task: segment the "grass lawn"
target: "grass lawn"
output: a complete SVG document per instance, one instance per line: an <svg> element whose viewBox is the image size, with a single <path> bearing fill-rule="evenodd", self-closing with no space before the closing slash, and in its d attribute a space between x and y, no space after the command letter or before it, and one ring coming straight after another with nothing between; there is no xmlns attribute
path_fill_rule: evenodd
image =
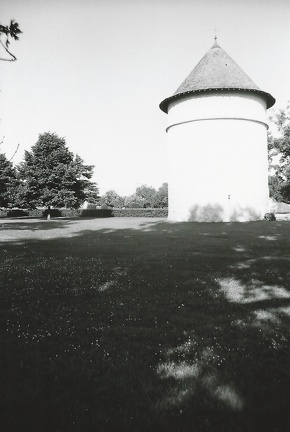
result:
<svg viewBox="0 0 290 432"><path fill-rule="evenodd" d="M0 318L1 322L0 369L0 430L4 432L100 432L104 431L169 432L290 432L290 222L214 223L171 223L162 219L111 219L86 220L0 220L0 251L1 291Z"/></svg>

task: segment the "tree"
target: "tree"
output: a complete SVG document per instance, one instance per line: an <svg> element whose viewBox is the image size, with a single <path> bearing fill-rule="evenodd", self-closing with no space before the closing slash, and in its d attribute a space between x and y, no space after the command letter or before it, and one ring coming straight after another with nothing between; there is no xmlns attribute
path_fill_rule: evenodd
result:
<svg viewBox="0 0 290 432"><path fill-rule="evenodd" d="M95 203L99 200L98 189L96 183L91 181L93 175L93 171L94 165L88 165L84 164L84 160L78 155L76 155L73 163L71 167L75 177L75 186L74 188L75 196L78 200L77 208L85 201L89 201L91 203Z"/></svg>
<svg viewBox="0 0 290 432"><path fill-rule="evenodd" d="M105 193L99 200L99 204L105 204L117 208L127 207L128 208L144 208L149 207L153 208L168 207L168 184L164 182L157 192L152 186L142 185L136 188L136 190L134 194L123 197L118 195L114 190L110 190Z"/></svg>
<svg viewBox="0 0 290 432"><path fill-rule="evenodd" d="M167 183L163 183L161 187L156 191L152 186L143 185L139 187L137 187L136 192L136 196L140 197L143 201L144 208L145 207L157 208L164 207L168 207L168 185Z"/></svg>
<svg viewBox="0 0 290 432"><path fill-rule="evenodd" d="M140 185L142 186L137 187L135 192L137 197L140 197L143 201L143 206L146 207L156 207L156 191L153 187L145 185Z"/></svg>
<svg viewBox="0 0 290 432"><path fill-rule="evenodd" d="M280 202L290 203L290 106L289 103L285 110L281 110L272 117L272 120L277 128L278 134L274 135L270 132L268 135L269 167L270 167L269 185L270 197Z"/></svg>
<svg viewBox="0 0 290 432"><path fill-rule="evenodd" d="M5 26L1 24L0 25L0 44L4 49L6 53L11 57L9 58L4 58L0 57L0 60L5 61L15 61L17 60L16 56L9 51L10 39L11 38L17 41L19 39L18 35L23 32L19 29L19 25L15 20L11 20L9 26ZM13 155L14 156L18 150L19 144L18 145ZM6 39L5 43L2 40L3 34ZM0 145L3 143L4 137L0 143Z"/></svg>
<svg viewBox="0 0 290 432"><path fill-rule="evenodd" d="M119 195L113 190L109 190L100 198L99 203L100 205L105 204L112 207L117 208L121 208L124 206L125 198Z"/></svg>
<svg viewBox="0 0 290 432"><path fill-rule="evenodd" d="M96 201L98 197L98 190L96 184L90 181L93 174L93 166L84 164L83 160L78 155L74 157L73 153L69 151L66 146L65 139L59 137L54 133L45 133L39 135L38 140L29 153L26 150L24 160L18 167L21 182L18 195L18 205L30 208L35 208L38 206L45 206L78 208L87 200Z"/></svg>
<svg viewBox="0 0 290 432"><path fill-rule="evenodd" d="M11 20L9 26L5 26L0 24L0 43L6 52L10 57L11 58L0 58L0 60L5 61L15 61L17 60L16 56L9 51L10 39L19 40L19 36L18 35L23 32L19 29L19 25L15 20ZM1 39L3 35L7 39L4 43Z"/></svg>
<svg viewBox="0 0 290 432"><path fill-rule="evenodd" d="M144 208L145 206L145 202L143 198L135 194L131 194L133 195L126 196L125 199L124 206L128 208Z"/></svg>
<svg viewBox="0 0 290 432"><path fill-rule="evenodd" d="M278 202L283 202L284 198L283 194L281 192L281 183L278 176L272 175L274 176L269 176L268 180L269 190L269 194L272 199Z"/></svg>
<svg viewBox="0 0 290 432"><path fill-rule="evenodd" d="M12 207L15 205L15 201L16 197L18 184L17 177L16 169L14 168L12 163L8 160L4 154L0 154L0 207Z"/></svg>
<svg viewBox="0 0 290 432"><path fill-rule="evenodd" d="M168 184L164 182L157 192L152 186L142 185L136 188L135 194L125 197L125 207L152 208L168 207Z"/></svg>
<svg viewBox="0 0 290 432"><path fill-rule="evenodd" d="M157 207L162 207L160 208L167 207L168 207L168 183L163 183L161 187L158 190L156 196L157 203Z"/></svg>

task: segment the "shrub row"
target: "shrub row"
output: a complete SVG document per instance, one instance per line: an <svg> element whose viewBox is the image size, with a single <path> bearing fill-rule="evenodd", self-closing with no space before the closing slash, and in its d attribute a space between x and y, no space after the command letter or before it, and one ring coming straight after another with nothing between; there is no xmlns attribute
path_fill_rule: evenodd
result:
<svg viewBox="0 0 290 432"><path fill-rule="evenodd" d="M168 208L126 208L124 209L113 209L113 216L116 217L167 217L168 215Z"/></svg>
<svg viewBox="0 0 290 432"><path fill-rule="evenodd" d="M50 212L51 217L62 217L66 218L81 217L97 218L120 217L168 217L168 208L129 208L121 209L117 208L115 209L51 209ZM9 217L32 217L36 218L47 217L48 210L38 209L25 210L21 209L8 209L0 208L0 218ZM264 220L271 221L276 221L275 213L266 213L264 216Z"/></svg>
<svg viewBox="0 0 290 432"><path fill-rule="evenodd" d="M29 214L28 210L16 209L0 209L0 217L19 217L26 216L26 218Z"/></svg>
<svg viewBox="0 0 290 432"><path fill-rule="evenodd" d="M79 217L83 217L100 218L106 218L111 217L113 216L112 212L113 213L112 209L82 209L84 210L79 210Z"/></svg>
<svg viewBox="0 0 290 432"><path fill-rule="evenodd" d="M79 217L97 218L120 217L167 217L168 213L168 208L127 208L125 209L50 209L50 213L51 217L62 217L66 218ZM0 209L0 217L31 217L36 218L47 217L48 210L38 209L25 210L19 209Z"/></svg>
<svg viewBox="0 0 290 432"><path fill-rule="evenodd" d="M117 217L168 217L168 208L161 209L163 208L128 208L122 209L116 208L114 209L89 209L79 210L79 217L92 217L96 218Z"/></svg>

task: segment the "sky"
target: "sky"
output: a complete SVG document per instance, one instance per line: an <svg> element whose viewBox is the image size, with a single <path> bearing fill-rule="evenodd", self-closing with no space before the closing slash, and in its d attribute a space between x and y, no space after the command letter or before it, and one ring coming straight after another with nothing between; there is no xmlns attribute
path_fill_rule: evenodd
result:
<svg viewBox="0 0 290 432"><path fill-rule="evenodd" d="M159 109L159 103L173 93L213 44L215 34L219 44L262 90L271 93L276 99L276 109L282 109L290 98L290 0L48 0L0 0L0 23L6 25L15 18L23 32L17 42L11 42L10 49L17 58L16 62L0 62L0 141L5 137L0 149L10 160L19 144L19 148L12 160L16 164L22 161L26 150L36 143L39 134L51 131L64 138L70 151L81 156L87 164L94 164L94 178L102 194L111 189L124 196L134 193L137 186L144 184L157 188L167 181L166 146L166 114Z"/></svg>

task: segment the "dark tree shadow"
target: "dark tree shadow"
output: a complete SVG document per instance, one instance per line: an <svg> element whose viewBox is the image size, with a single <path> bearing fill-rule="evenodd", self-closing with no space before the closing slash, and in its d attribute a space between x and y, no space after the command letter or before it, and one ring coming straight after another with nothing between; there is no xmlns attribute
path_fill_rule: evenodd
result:
<svg viewBox="0 0 290 432"><path fill-rule="evenodd" d="M209 204L204 206L196 205L191 208L190 211L189 221L194 222L221 222L223 219L223 208L219 205L213 205Z"/></svg>
<svg viewBox="0 0 290 432"><path fill-rule="evenodd" d="M237 205L233 208L227 210L219 204L209 204L205 205L197 205L193 206L190 210L189 221L194 222L221 222L226 221L233 222L252 221L256 221L260 219L260 216L254 208L248 206L244 206Z"/></svg>
<svg viewBox="0 0 290 432"><path fill-rule="evenodd" d="M9 221L5 220L0 221L0 233L6 231L26 231L53 230L57 228L66 228L69 224L73 223L71 219L52 219L48 220L44 219L34 219L36 218L26 219L26 218L21 220L17 219L10 219ZM1 235L0 240L2 236Z"/></svg>

